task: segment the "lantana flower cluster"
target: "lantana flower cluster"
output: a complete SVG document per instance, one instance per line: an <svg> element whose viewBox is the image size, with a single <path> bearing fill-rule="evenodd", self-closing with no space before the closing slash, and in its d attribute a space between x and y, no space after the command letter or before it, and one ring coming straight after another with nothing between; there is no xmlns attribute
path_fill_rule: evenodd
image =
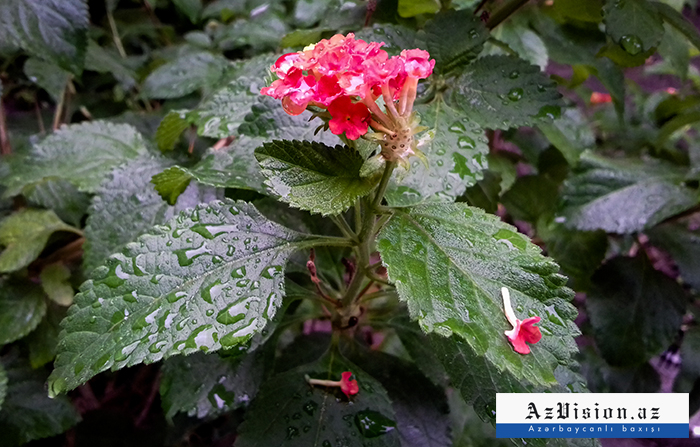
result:
<svg viewBox="0 0 700 447"><path fill-rule="evenodd" d="M383 43L367 42L355 38L353 33L344 36L339 34L308 47L304 51L282 55L270 69L279 77L268 87L262 88L261 93L282 100L283 109L291 115L298 115L309 107L324 109L329 113L328 127L336 135L344 134L351 141L369 133L370 128L378 133L367 137L378 141L382 146L382 154L388 160L404 159L413 154L415 149L413 135L418 132L418 121L412 112L418 81L428 77L432 72L435 62L429 59L428 52L418 49L401 51L400 55L389 58L387 52L381 49ZM376 101L382 97L386 112L381 110Z"/></svg>

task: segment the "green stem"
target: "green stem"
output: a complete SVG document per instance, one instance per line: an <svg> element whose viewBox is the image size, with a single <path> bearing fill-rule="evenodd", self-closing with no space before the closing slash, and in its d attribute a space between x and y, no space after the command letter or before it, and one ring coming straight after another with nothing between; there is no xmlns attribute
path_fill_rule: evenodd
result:
<svg viewBox="0 0 700 447"><path fill-rule="evenodd" d="M504 21L517 10L529 1L527 0L511 0L504 5L504 6L493 13L490 17L486 25L489 30L495 29L494 28Z"/></svg>
<svg viewBox="0 0 700 447"><path fill-rule="evenodd" d="M334 216L330 216L331 220L336 224L345 237L354 241L357 242L357 236L342 215L336 215Z"/></svg>
<svg viewBox="0 0 700 447"><path fill-rule="evenodd" d="M118 33L117 26L111 11L108 4L106 0L105 0L105 4L107 11L107 17L110 28L115 45L119 53L122 58L128 58L124 48Z"/></svg>
<svg viewBox="0 0 700 447"><path fill-rule="evenodd" d="M367 269L370 263L370 256L374 233L376 214L376 210L383 198L393 171L397 164L396 162L387 162L384 172L371 204L367 205L363 216L361 229L358 235L358 245L356 246L357 266L355 275L351 281L342 300L343 306L348 306L358 298L358 294L367 279L369 273ZM363 202L367 203L367 199Z"/></svg>
<svg viewBox="0 0 700 447"><path fill-rule="evenodd" d="M344 237L324 236L318 235L314 235L314 237L309 239L305 245L309 248L317 246L324 246L347 247L352 247L356 245L354 241L348 238Z"/></svg>

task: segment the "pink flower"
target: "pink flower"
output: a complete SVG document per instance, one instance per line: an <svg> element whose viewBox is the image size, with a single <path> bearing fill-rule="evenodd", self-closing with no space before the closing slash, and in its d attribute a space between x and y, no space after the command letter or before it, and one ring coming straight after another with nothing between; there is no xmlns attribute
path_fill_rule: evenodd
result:
<svg viewBox="0 0 700 447"><path fill-rule="evenodd" d="M533 325L541 320L539 316L529 317L522 321L516 318L511 305L509 291L504 286L501 290L504 303L504 310L506 317L513 327L513 329L505 332L505 334L513 346L513 349L520 354L530 354L530 348L526 343L536 344L542 337L540 329Z"/></svg>
<svg viewBox="0 0 700 447"><path fill-rule="evenodd" d="M435 63L426 51L418 49L404 50L397 56L389 57L387 52L381 49L383 43L367 42L355 38L353 33L346 36L338 34L307 47L304 51L282 55L269 69L279 77L269 87L261 88L261 93L282 100L283 109L290 115L298 115L309 107L313 107L314 116L326 121L332 133L345 136L348 140L355 140L368 133L370 126L375 133L367 136L382 146L381 156L390 161L401 160L403 164L409 156L421 154L417 147L419 141L412 136L428 128L419 126L420 120L413 112L412 107L417 94L418 81L427 77L432 73ZM379 97L384 101L384 110L376 103Z"/></svg>
<svg viewBox="0 0 700 447"><path fill-rule="evenodd" d="M419 49L414 49L410 50L403 50L399 56L404 60L404 64L407 75L413 77L420 79L424 79L431 75L435 64L435 60L429 60L429 52Z"/></svg>
<svg viewBox="0 0 700 447"><path fill-rule="evenodd" d="M336 381L317 379L313 379L305 376L306 381L311 385L314 385L328 387L340 387L341 391L349 398L359 392L359 386L357 380L353 379L351 380L353 372L347 371L341 374L341 381Z"/></svg>
<svg viewBox="0 0 700 447"><path fill-rule="evenodd" d="M334 135L341 135L344 131L348 139L355 140L367 132L369 125L370 113L367 107L361 103L354 103L350 97L346 96L341 96L333 101L329 106L328 110L332 118L329 123L329 128Z"/></svg>
<svg viewBox="0 0 700 447"><path fill-rule="evenodd" d="M357 380L353 379L351 381L352 373L348 371L341 373L341 377L340 386L341 390L348 398L352 395L358 394L359 390L359 386Z"/></svg>

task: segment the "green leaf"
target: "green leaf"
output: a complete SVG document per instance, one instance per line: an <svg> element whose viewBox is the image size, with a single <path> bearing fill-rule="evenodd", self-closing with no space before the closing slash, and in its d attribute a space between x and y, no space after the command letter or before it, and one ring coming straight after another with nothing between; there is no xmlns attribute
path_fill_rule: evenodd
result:
<svg viewBox="0 0 700 447"><path fill-rule="evenodd" d="M328 353L317 362L276 375L264 383L246 416L246 420L241 426L234 447L266 446L271 445L285 446L324 447L338 444L349 447L361 447L380 442L382 446L397 447L401 445L390 400L383 386L375 379L337 354ZM305 375L318 379L339 380L343 371L351 371L359 384L359 392L348 400L337 388L315 386L311 388L305 379Z"/></svg>
<svg viewBox="0 0 700 447"><path fill-rule="evenodd" d="M558 363L566 365L577 348L572 337L579 333L572 320L576 315L575 308L568 303L574 294L564 286L566 278L558 274L558 266L540 254L540 249L510 226L476 208L460 203L416 206L409 212L397 211L378 235L377 246L391 281L395 284L401 300L407 302L411 318L416 319L425 332L435 332L443 336L454 336L448 343L456 346L460 342L493 371L507 372L517 380L545 386L556 382L552 373ZM511 328L504 315L501 293L502 286L510 289L516 312L520 318L535 315L542 316L540 327L544 336L540 342L532 347L533 355L520 355L514 352L503 333Z"/></svg>
<svg viewBox="0 0 700 447"><path fill-rule="evenodd" d="M155 136L155 140L160 150L164 152L173 150L181 135L190 125L187 119L185 112L177 111L170 111L163 119L159 125Z"/></svg>
<svg viewBox="0 0 700 447"><path fill-rule="evenodd" d="M142 90L142 95L147 98L153 98L164 99L181 97L201 89L210 90L220 82L230 64L227 58L204 51L185 51L174 60L163 65L151 72L144 82Z"/></svg>
<svg viewBox="0 0 700 447"><path fill-rule="evenodd" d="M29 360L33 369L37 369L54 360L56 353L57 344L60 331L60 323L66 314L67 308L59 307L55 305L48 308L46 316L40 323L24 340L28 346L29 352Z"/></svg>
<svg viewBox="0 0 700 447"><path fill-rule="evenodd" d="M651 227L671 216L689 209L697 203L697 192L682 185L686 174L685 170L661 161L642 162L637 159L608 159L590 152L584 152L581 157L581 162L577 173L565 182L559 220L566 223L569 227L587 231L600 229L613 233L632 233Z"/></svg>
<svg viewBox="0 0 700 447"><path fill-rule="evenodd" d="M202 0L173 0L173 2L179 10L185 14L194 25L199 21L199 17L203 7Z"/></svg>
<svg viewBox="0 0 700 447"><path fill-rule="evenodd" d="M483 128L468 120L458 111L447 105L440 96L428 105L416 105L415 110L421 115L421 124L430 127L429 132L417 138L426 140L419 147L428 161L427 167L416 158L412 158L410 170L405 173L397 172L389 186L386 195L387 202L392 206L408 206L427 201L453 201L464 192L467 187L472 185L482 178L482 170L487 167L486 156L489 150Z"/></svg>
<svg viewBox="0 0 700 447"><path fill-rule="evenodd" d="M644 52L639 52L633 55L631 54L616 43L611 41L601 48L597 54L600 57L605 57L613 61L617 65L621 67L635 67L643 65L647 59L656 53L656 47L652 48Z"/></svg>
<svg viewBox="0 0 700 447"><path fill-rule="evenodd" d="M417 48L424 49L428 49L424 39L424 35L419 36L414 29L400 25L388 23L382 23L380 24L375 24L372 28L366 27L355 33L355 38L364 40L367 42L384 42L382 49L392 56L398 55L403 49L413 49ZM432 58L435 55L431 54Z"/></svg>
<svg viewBox="0 0 700 447"><path fill-rule="evenodd" d="M578 21L584 22L599 23L602 21L603 15L603 0L560 0L554 4L554 8L557 13L564 17Z"/></svg>
<svg viewBox="0 0 700 447"><path fill-rule="evenodd" d="M254 150L261 145L265 140L261 138L252 138L245 136L239 136L230 146L216 150L210 150L199 163L190 168L176 166L154 176L152 182L160 195L171 204L192 179L201 184L224 188L232 188L252 190L267 195L267 189L264 184L264 178L254 157Z"/></svg>
<svg viewBox="0 0 700 447"><path fill-rule="evenodd" d="M447 385L447 375L445 369L438 359L428 340L428 336L424 333L416 323L411 321L406 312L402 312L399 316L392 318L389 322L390 326L395 330L400 339L402 344L406 349L410 355L413 361L426 377L431 380L433 384L443 387Z"/></svg>
<svg viewBox="0 0 700 447"><path fill-rule="evenodd" d="M391 355L380 352L367 350L362 350L350 359L357 361L358 366L370 374L384 386L392 403L396 418L396 426L402 446L431 447L447 447L451 446L449 434L449 420L447 412L447 404L443 388L432 384L415 365Z"/></svg>
<svg viewBox="0 0 700 447"><path fill-rule="evenodd" d="M531 223L537 223L542 216L551 216L557 202L559 185L547 176L541 175L525 175L517 179L511 189L502 196L502 202L509 212L515 219L527 221Z"/></svg>
<svg viewBox="0 0 700 447"><path fill-rule="evenodd" d="M595 136L588 120L578 108L567 108L560 118L550 123L539 123L538 127L549 141L553 145L560 151L570 165L576 165L582 152L586 149L595 147Z"/></svg>
<svg viewBox="0 0 700 447"><path fill-rule="evenodd" d="M651 2L656 11L663 19L667 23L684 35L693 46L700 50L700 34L696 26L682 14L671 7L670 6L660 2Z"/></svg>
<svg viewBox="0 0 700 447"><path fill-rule="evenodd" d="M648 260L642 256L635 258L616 258L608 262L595 273L592 278L593 285L589 291L586 301L587 312L594 330L595 339L601 353L608 363L613 366L628 366L641 364L664 350L670 345L677 333L687 304L687 298L684 291L676 282L654 269Z"/></svg>
<svg viewBox="0 0 700 447"><path fill-rule="evenodd" d="M421 14L433 14L439 11L441 7L439 0L398 0L398 13L400 16L405 18L414 17Z"/></svg>
<svg viewBox="0 0 700 447"><path fill-rule="evenodd" d="M550 372L557 380L548 387L538 386L518 379L517 375L510 371L504 371L485 357L480 355L470 347L468 343L457 342L432 333L429 337L429 345L445 367L453 386L459 391L466 402L472 405L476 413L481 420L495 422L496 414L496 393L520 393L529 392L533 393L550 392L558 393L587 392L583 377L564 366L559 365ZM547 439L546 441L538 439L527 439L527 445L543 446L569 446L568 441L562 440ZM597 445L590 440L586 445Z"/></svg>
<svg viewBox="0 0 700 447"><path fill-rule="evenodd" d="M556 260L561 267L562 271L574 281L573 286L577 291L587 290L591 276L604 260L608 245L607 235L602 231L577 231L568 229L562 224L545 219L537 223L537 234L544 241L549 256Z"/></svg>
<svg viewBox="0 0 700 447"><path fill-rule="evenodd" d="M33 147L29 154L14 161L20 168L14 167L12 175L5 179L6 190L3 196L11 197L20 193L24 187L40 181L47 177L56 177L68 180L84 192L95 192L105 177L113 168L126 161L148 153L147 145L140 133L132 126L123 124L116 124L100 121L93 121L63 127Z"/></svg>
<svg viewBox="0 0 700 447"><path fill-rule="evenodd" d="M700 276L696 274L700 268L700 253L696 247L700 247L700 233L692 221L678 221L660 224L652 228L646 233L652 244L668 252L679 269L681 279L696 290L700 290Z"/></svg>
<svg viewBox="0 0 700 447"><path fill-rule="evenodd" d="M255 82L248 76L241 77L228 83L224 88L217 91L205 100L188 116L193 124L197 126L199 134L213 138L224 138L236 134L239 126L243 123L251 108L258 100L260 96L260 88L256 88L263 76Z"/></svg>
<svg viewBox="0 0 700 447"><path fill-rule="evenodd" d="M664 24L665 32L658 49L659 54L670 63L674 70L683 81L687 78L690 61L690 49L685 36L679 31L668 24Z"/></svg>
<svg viewBox="0 0 700 447"><path fill-rule="evenodd" d="M307 248L319 243L319 239L291 231L264 218L253 206L243 202L216 201L175 217L164 226L158 226L108 259L106 264L92 271L91 279L82 286L69 315L64 321L55 368L50 379L50 394L54 395L76 387L98 373L110 368L114 370L144 362L152 362L175 355L240 346L261 330L274 315L284 296L283 270L287 259L296 249Z"/></svg>
<svg viewBox="0 0 700 447"><path fill-rule="evenodd" d="M542 74L538 68L521 59L508 56L485 56L466 67L460 77L455 81L455 85L446 98L448 105L460 111L465 117L483 127L493 129L503 129L531 125L543 118L550 119L559 116L562 96L556 90L555 83Z"/></svg>
<svg viewBox="0 0 700 447"><path fill-rule="evenodd" d="M101 47L95 41L90 40L88 44L85 62L85 69L101 73L109 73L126 89L132 89L136 84L136 74L128 59L124 59L114 50Z"/></svg>
<svg viewBox="0 0 700 447"><path fill-rule="evenodd" d="M200 419L216 416L247 405L253 399L262 380L262 364L257 358L257 352L246 355L241 358L221 357L215 354L207 354L199 352L189 356L179 356L168 359L163 363L160 391L163 408L166 418L170 420L179 412L185 412L190 416L195 416Z"/></svg>
<svg viewBox="0 0 700 447"><path fill-rule="evenodd" d="M491 32L491 37L496 39L508 45L509 48L516 52L518 56L534 65L539 66L541 70L545 70L549 60L547 48L542 40L536 33L532 31L527 23L521 20L517 20L516 16L502 23ZM508 54L502 49L494 45L490 45L488 51L484 54Z"/></svg>
<svg viewBox="0 0 700 447"><path fill-rule="evenodd" d="M12 43L19 46L32 55L48 59L66 70L78 75L82 72L87 42L87 32L89 24L89 14L86 0L4 0L0 6L0 43Z"/></svg>
<svg viewBox="0 0 700 447"><path fill-rule="evenodd" d="M53 211L47 210L41 210L25 208L11 215L0 222L0 245L5 247L0 256L0 272L6 273L16 271L27 266L39 256L52 234L58 231L68 231L80 234L79 230L66 224L59 219Z"/></svg>
<svg viewBox="0 0 700 447"><path fill-rule="evenodd" d="M206 188L198 188L195 184L171 206L164 202L149 182L152 176L172 163L164 158L142 157L117 168L111 173L110 177L97 191L90 209L90 214L84 231L86 239L83 262L86 271L98 267L108 256L136 238L154 225L163 224L184 209L193 207L200 203L220 198L216 192Z"/></svg>
<svg viewBox="0 0 700 447"><path fill-rule="evenodd" d="M34 57L30 57L25 63L23 69L27 78L45 90L57 104L61 100L67 83L71 77L70 73L62 69L54 63L44 61Z"/></svg>
<svg viewBox="0 0 700 447"><path fill-rule="evenodd" d="M40 286L31 283L8 280L3 280L0 296L0 345L7 344L23 337L36 328L46 313L46 303Z"/></svg>
<svg viewBox="0 0 700 447"><path fill-rule="evenodd" d="M330 147L321 143L300 141L276 140L270 143L265 143L254 152L263 174L267 179L266 184L279 196L280 200L295 207L323 215L338 214L348 209L360 197L367 195L377 185L375 180L360 177L360 170L364 161L356 150L347 146Z"/></svg>
<svg viewBox="0 0 700 447"><path fill-rule="evenodd" d="M438 14L426 23L421 39L426 41L426 49L436 61L435 71L439 73L447 73L460 68L468 64L476 58L482 50L484 42L488 39L489 33L481 19L469 10L462 10L458 11L450 10Z"/></svg>
<svg viewBox="0 0 700 447"><path fill-rule="evenodd" d="M251 112L245 116L244 121L238 128L238 132L248 136L265 138L269 141L275 139L317 141L333 147L340 142L339 138L330 132L316 132L318 127L324 124L319 121L311 120L312 115L308 110L297 116L292 116L284 112L280 101L266 96L261 96L251 108Z"/></svg>
<svg viewBox="0 0 700 447"><path fill-rule="evenodd" d="M646 0L620 0L618 1L606 1L603 10L606 33L628 53L634 55L658 46L664 33L663 23L655 8Z"/></svg>
<svg viewBox="0 0 700 447"><path fill-rule="evenodd" d="M52 399L47 396L45 387L46 375L42 370L32 370L25 360L20 359L17 351L12 351L0 359L7 375L7 394L0 413L0 432L2 432L3 445L9 447L19 446L33 440L57 435L62 433L80 421L80 416L67 397L62 396Z"/></svg>
<svg viewBox="0 0 700 447"><path fill-rule="evenodd" d="M71 270L61 262L57 262L49 265L43 268L40 274L41 285L44 291L49 298L61 306L69 306L73 303L74 292L73 288L69 280L71 276Z"/></svg>
<svg viewBox="0 0 700 447"><path fill-rule="evenodd" d="M90 196L80 191L71 183L65 179L47 177L40 181L24 188L22 194L30 204L53 210L60 219L77 227L81 226L82 218L87 214L87 210L90 204Z"/></svg>

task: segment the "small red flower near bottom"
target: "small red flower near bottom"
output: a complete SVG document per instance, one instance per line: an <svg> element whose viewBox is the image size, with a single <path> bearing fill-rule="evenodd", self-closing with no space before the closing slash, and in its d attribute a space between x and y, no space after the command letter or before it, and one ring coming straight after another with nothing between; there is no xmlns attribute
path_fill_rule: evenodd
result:
<svg viewBox="0 0 700 447"><path fill-rule="evenodd" d="M340 385L341 391L349 397L359 392L359 386L357 380L353 379L351 381L352 373L348 371L341 373L341 378Z"/></svg>
<svg viewBox="0 0 700 447"><path fill-rule="evenodd" d="M511 343L515 351L521 354L530 354L530 348L525 342L534 344L541 340L542 336L540 329L533 324L540 322L541 318L537 316L527 318L523 321L516 318L511 305L509 292L507 288L503 287L501 291L504 303L504 310L506 317L514 329L503 332Z"/></svg>
<svg viewBox="0 0 700 447"><path fill-rule="evenodd" d="M367 132L371 115L366 105L359 103L354 103L350 97L346 96L341 96L330 103L328 110L332 118L328 123L332 134L339 135L344 132L349 140L356 140Z"/></svg>
<svg viewBox="0 0 700 447"><path fill-rule="evenodd" d="M340 387L341 391L349 398L359 392L359 386L357 380L353 379L351 380L353 372L347 371L341 374L341 381L336 381L317 379L313 379L305 376L306 381L311 385L330 387Z"/></svg>

